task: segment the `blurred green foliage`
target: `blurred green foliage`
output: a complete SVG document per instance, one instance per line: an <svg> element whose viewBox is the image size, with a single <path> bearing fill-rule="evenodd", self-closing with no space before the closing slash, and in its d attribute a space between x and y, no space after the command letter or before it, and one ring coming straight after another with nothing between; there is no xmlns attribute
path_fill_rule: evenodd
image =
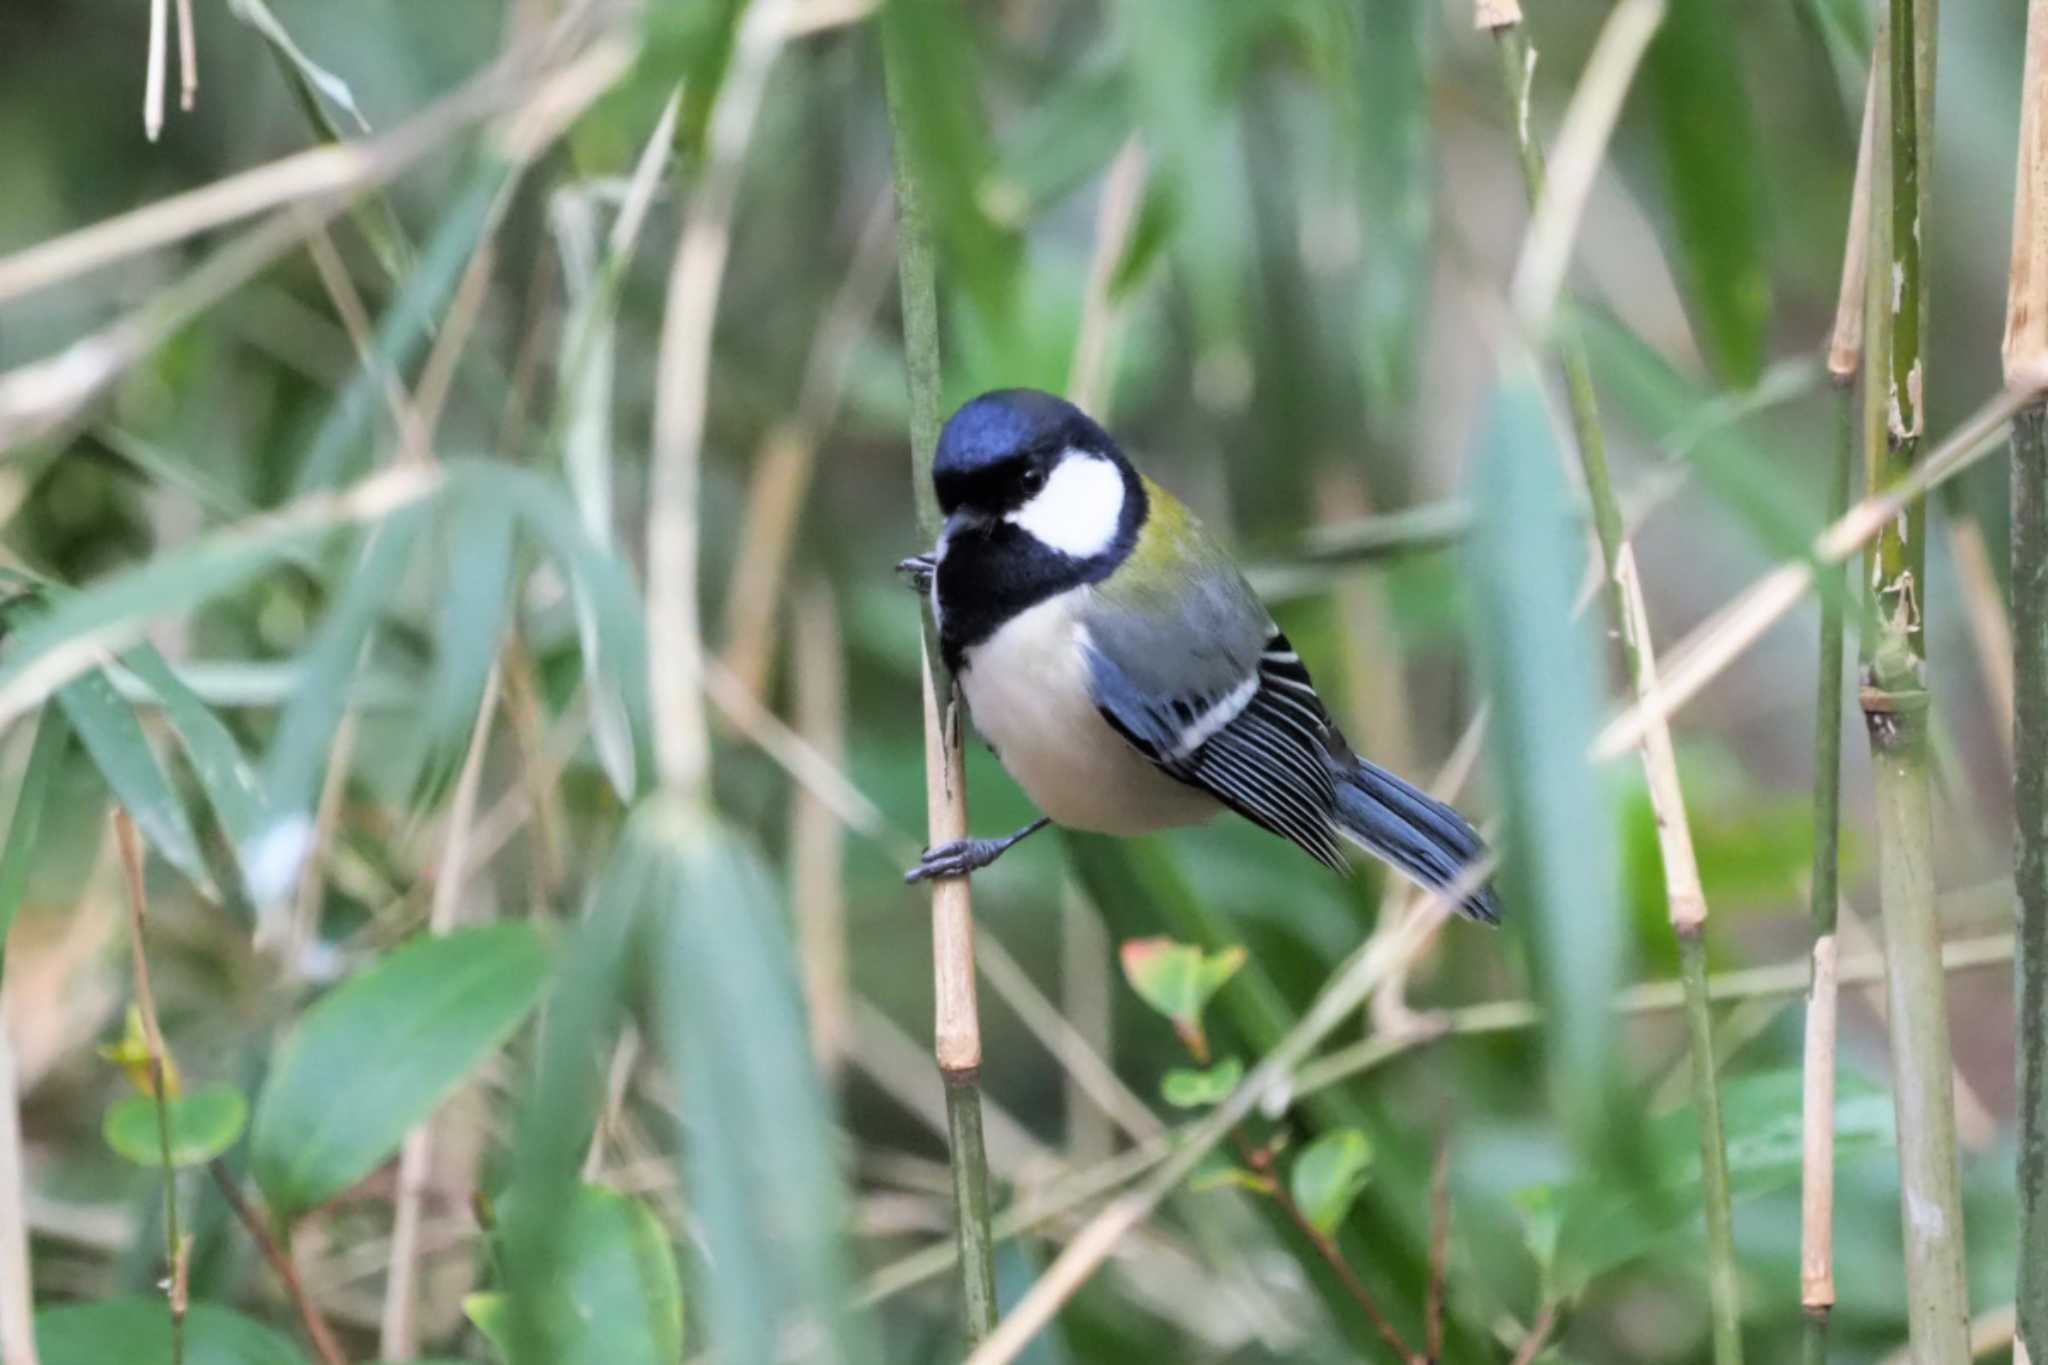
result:
<svg viewBox="0 0 2048 1365"><path fill-rule="evenodd" d="M1548 1300L1564 1300L1557 1360L1706 1359L1692 1116L1662 1099L1679 1042L1671 1020L1614 1022L1611 987L1674 966L1653 819L1634 767L1587 772L1579 746L1620 689L1598 598L1573 628L1588 549L1549 377L1494 356L1524 215L1493 53L1461 7L1388 0L824 5L778 55L739 182L709 389L700 518L708 644L732 638L726 603L780 484L791 518L762 703L836 763L877 813L822 865L758 722L721 720L708 802L652 796L641 524L669 263L707 159L724 77L745 60L746 4L661 0L616 20L636 60L529 165L508 164L494 125L459 135L327 229L371 326L361 338L303 250L207 306L59 431L0 464L7 558L0 902L27 1149L38 1342L45 1365L165 1353L154 1110L92 1046L118 1034L129 988L104 813L122 802L150 841L150 944L164 1031L197 1099L234 1094L254 1110L201 1143L301 1232L304 1275L357 1360L376 1353L398 1143L441 1100L464 1149L430 1199L423 1344L446 1359L732 1359L957 1360L957 1293L944 1273L891 1289L903 1259L951 1244L929 1058L929 930L899 865L923 814L916 613L889 570L915 543L895 305L843 315L860 232L891 183L879 50L901 52L938 245L945 394L1069 381L1090 278L1107 281L1109 419L1130 453L1232 541L1318 573L1281 617L1359 747L1427 779L1490 699L1485 761L1458 801L1503 830L1509 927L1452 926L1406 984L1412 1010L1533 998L1550 1026L1417 1042L1263 1120L1293 1191L1406 1331L1419 1327L1430 1274L1428 1174L1439 1140L1452 1152L1447 1361L1503 1361ZM1661 646L1817 528L1828 421L1810 358L1832 312L1869 21L1857 3L1719 6L1676 0L1628 106L1580 236L1571 281ZM27 2L0 11L0 256L326 141L387 134L568 7L525 3L199 6L201 92L152 147L137 126L147 9ZM1062 955L1070 881L1118 941L1172 937L1200 964L1241 948L1244 961L1166 1009L1231 1068L1270 1049L1389 902L1377 867L1341 882L1254 829L1229 821L1144 841L1032 840L975 881L977 915L1164 1131L1226 1092L1115 970ZM1039 1361L1370 1359L1380 1343L1258 1180L1214 1177L1135 1236L1024 1358ZM1779 631L1680 718L1683 775L1720 967L1801 957L1812 615ZM2003 256L2019 51L2012 7L1949 6L1943 21L1932 432L1994 388ZM1751 1358L1785 1359L1797 1335L1796 1004L1782 1004L1722 1060ZM1089 1153L1127 1152L1021 1007L985 986L983 1073L1001 1207L1049 1196ZM1844 1074L1840 1124L1838 1357L1876 1359L1903 1333L1887 1098ZM211 1188L189 1172L175 1186L195 1233L187 1362L303 1362L293 1315ZM2001 872L2005 777L1947 560L1935 549L1928 618L1958 758L1943 876L1974 884ZM224 225L1 305L0 367L37 362L155 298L233 238ZM1552 139L1604 9L1532 5L1532 129ZM2007 1137L1994 1125L1967 1167L1976 1304L2010 1294ZM462 913L507 921L421 942L471 735L483 734ZM1987 973L1955 996L1961 1070L2003 1122L2009 1001ZM1310 528L1456 500L1469 513L1412 550L1334 566ZM837 729L805 705L792 602L827 603L843 668ZM636 251L608 239L634 166L680 84L673 148ZM429 466L414 467L392 409L458 329ZM844 396L796 474L767 456L815 368ZM1103 172L1132 139L1146 160L1128 239L1097 261ZM999 1248L1001 1297L1011 1304L1075 1228L1070 1210ZM1021 794L977 751L969 805L981 833L1030 818ZM844 994L799 999L825 924L845 940ZM1881 1029L1851 1009L1844 1071L1882 1075ZM1956 501L2002 543L1997 477L1971 476ZM646 1050L615 1102L605 1070L630 1025Z"/></svg>

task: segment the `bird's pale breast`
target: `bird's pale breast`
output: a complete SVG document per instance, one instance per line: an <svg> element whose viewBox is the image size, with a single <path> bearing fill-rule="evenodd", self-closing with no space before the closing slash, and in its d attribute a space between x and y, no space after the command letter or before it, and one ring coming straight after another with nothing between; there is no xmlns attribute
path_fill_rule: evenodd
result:
<svg viewBox="0 0 2048 1365"><path fill-rule="evenodd" d="M1204 821L1220 808L1211 796L1162 773L1105 723L1090 696L1083 628L1075 618L1081 587L1027 609L966 653L960 679L975 725L1034 803L1057 823L1077 829L1125 835Z"/></svg>

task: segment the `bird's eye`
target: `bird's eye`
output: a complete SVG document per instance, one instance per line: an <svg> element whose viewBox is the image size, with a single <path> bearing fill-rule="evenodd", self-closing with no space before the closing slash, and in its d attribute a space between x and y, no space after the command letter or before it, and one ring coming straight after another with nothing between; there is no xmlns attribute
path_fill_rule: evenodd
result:
<svg viewBox="0 0 2048 1365"><path fill-rule="evenodd" d="M1036 493L1044 487L1046 476L1043 467L1033 466L1024 470L1019 479L1020 488L1028 496Z"/></svg>

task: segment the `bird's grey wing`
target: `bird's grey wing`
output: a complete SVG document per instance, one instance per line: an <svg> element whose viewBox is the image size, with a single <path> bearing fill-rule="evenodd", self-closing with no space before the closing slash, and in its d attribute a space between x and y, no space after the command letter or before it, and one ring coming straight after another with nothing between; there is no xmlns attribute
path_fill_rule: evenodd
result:
<svg viewBox="0 0 2048 1365"><path fill-rule="evenodd" d="M1331 726L1306 672L1286 638L1241 583L1142 613L1122 611L1114 601L1098 601L1083 616L1092 700L1110 726L1169 776L1205 790L1249 820L1292 841L1333 869L1345 867L1332 822L1336 794L1330 768Z"/></svg>

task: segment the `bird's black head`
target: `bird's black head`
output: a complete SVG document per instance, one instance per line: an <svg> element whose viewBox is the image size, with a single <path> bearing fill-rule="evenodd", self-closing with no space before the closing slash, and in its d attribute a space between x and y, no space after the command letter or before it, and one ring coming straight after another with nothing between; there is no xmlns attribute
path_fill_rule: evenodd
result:
<svg viewBox="0 0 2048 1365"><path fill-rule="evenodd" d="M1107 433L1077 407L1053 395L1029 388L990 391L965 403L947 422L939 439L933 467L934 489L942 511L949 517L961 511L997 518L1024 505L1044 489L1058 464L1069 455L1093 456L1123 469L1124 459Z"/></svg>
<svg viewBox="0 0 2048 1365"><path fill-rule="evenodd" d="M1102 579L1129 555L1147 518L1149 500L1142 480L1103 429L1069 402L1035 390L1014 389L989 392L963 405L945 424L932 466L935 492L946 519L934 584L941 639L949 667L960 669L965 651L1022 611L1061 592Z"/></svg>

